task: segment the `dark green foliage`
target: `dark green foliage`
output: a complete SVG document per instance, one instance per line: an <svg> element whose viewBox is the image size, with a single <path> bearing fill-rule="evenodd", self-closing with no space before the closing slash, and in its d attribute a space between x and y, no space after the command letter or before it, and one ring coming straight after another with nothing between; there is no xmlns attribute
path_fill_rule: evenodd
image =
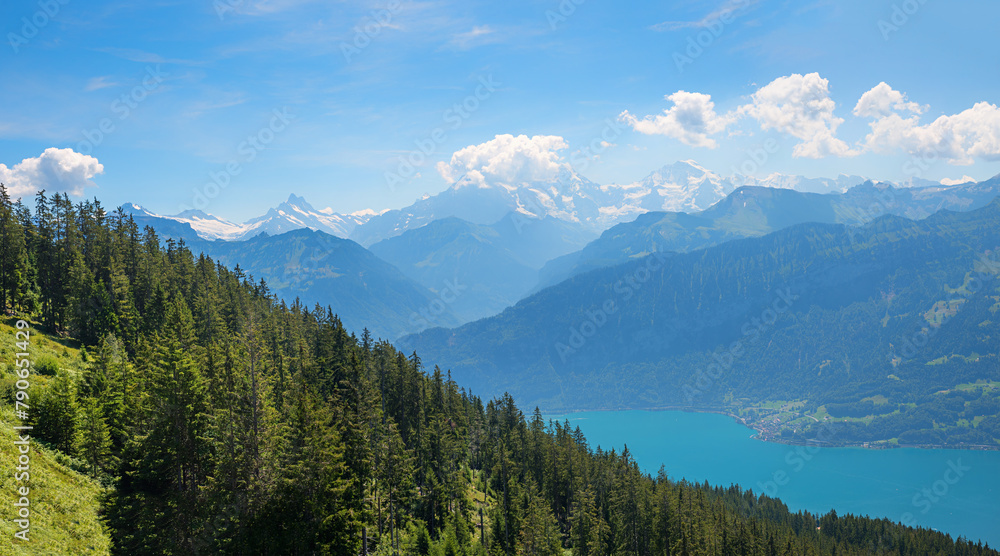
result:
<svg viewBox="0 0 1000 556"><path fill-rule="evenodd" d="M58 362L54 357L48 356L41 356L32 365L34 370L37 374L49 376L55 376L59 370L59 366Z"/></svg>
<svg viewBox="0 0 1000 556"><path fill-rule="evenodd" d="M36 398L33 414L35 418L33 433L39 438L50 444L54 447L70 455L75 454L75 441L79 414L79 406L77 400L76 386L73 381L72 377L64 372L60 372Z"/></svg>

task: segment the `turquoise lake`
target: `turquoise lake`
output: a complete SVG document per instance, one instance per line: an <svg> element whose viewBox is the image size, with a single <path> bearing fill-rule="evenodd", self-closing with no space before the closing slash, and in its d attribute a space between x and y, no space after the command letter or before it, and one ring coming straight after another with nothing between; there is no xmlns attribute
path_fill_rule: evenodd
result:
<svg viewBox="0 0 1000 556"><path fill-rule="evenodd" d="M833 509L842 514L868 515L933 529L1000 547L1000 451L932 450L911 449L871 450L859 448L820 448L761 442L751 437L756 432L723 415L669 411L646 411L628 410L545 415L546 419L569 420L572 426L580 426L592 448L621 450L625 444L643 470L655 475L662 463L671 478L728 486L732 483L780 498L792 511L805 510L821 514Z"/></svg>

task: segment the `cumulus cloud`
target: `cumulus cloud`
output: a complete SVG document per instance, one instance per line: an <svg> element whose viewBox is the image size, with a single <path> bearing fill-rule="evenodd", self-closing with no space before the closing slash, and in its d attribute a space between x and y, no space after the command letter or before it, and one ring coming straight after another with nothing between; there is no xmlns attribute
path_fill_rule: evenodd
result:
<svg viewBox="0 0 1000 556"><path fill-rule="evenodd" d="M914 102L909 102L905 94L892 89L886 82L882 82L862 95L853 111L855 116L869 118L876 118L888 115L895 111L907 111L917 114L923 113L926 108Z"/></svg>
<svg viewBox="0 0 1000 556"><path fill-rule="evenodd" d="M437 163L437 170L448 181L453 183L464 175L468 180L481 186L485 186L487 180L514 185L527 182L552 180L557 177L559 173L569 168L557 152L568 147L567 143L561 136L532 136L503 134L481 144L468 146L454 153L449 163L441 162Z"/></svg>
<svg viewBox="0 0 1000 556"><path fill-rule="evenodd" d="M802 140L793 150L794 157L821 158L827 156L852 156L859 154L836 136L836 130L844 120L833 114L836 106L829 93L829 83L816 72L805 75L795 74L779 78L760 88L751 97L751 102L724 114L717 114L710 95L682 90L666 97L675 105L657 116L647 116L641 119L625 111L618 118L640 133L666 135L694 147L716 148L718 144L710 136L723 132L741 118L748 117L757 121L763 130L776 130ZM738 130L730 135L739 135Z"/></svg>
<svg viewBox="0 0 1000 556"><path fill-rule="evenodd" d="M740 107L738 113L757 119L763 130L773 129L793 136L803 141L793 148L793 157L820 158L827 156L851 156L859 154L835 136L837 127L845 121L834 114L836 106L829 93L829 82L817 73L803 74L794 74L776 79L753 94L751 103Z"/></svg>
<svg viewBox="0 0 1000 556"><path fill-rule="evenodd" d="M91 179L104 171L103 165L94 157L78 153L70 149L47 148L39 157L25 159L11 167L0 163L0 181L6 185L13 199L30 195L44 189L48 193L67 193L74 196L83 196L85 188L95 186Z"/></svg>
<svg viewBox="0 0 1000 556"><path fill-rule="evenodd" d="M929 124L921 125L918 114L904 118L898 111L879 112L875 111L866 113L877 118L870 123L871 131L865 139L865 148L874 152L887 153L900 150L913 155L928 158L946 158L951 164L964 165L972 164L976 158L992 161L1000 160L1000 108L987 102L980 102L958 114L941 116ZM912 110L893 104L893 110Z"/></svg>
<svg viewBox="0 0 1000 556"><path fill-rule="evenodd" d="M976 179L965 174L962 178L954 179L946 178L939 180L942 185L950 186L963 184L977 181Z"/></svg>
<svg viewBox="0 0 1000 556"><path fill-rule="evenodd" d="M646 116L640 119L626 111L619 114L619 120L627 124L640 133L651 135L664 135L677 139L690 146L712 148L718 147L716 141L708 137L723 131L735 120L735 116L731 114L720 115L715 112L715 106L708 94L687 92L682 90L664 97L675 105L657 116Z"/></svg>
<svg viewBox="0 0 1000 556"><path fill-rule="evenodd" d="M674 103L661 114L639 118L624 110L618 119L642 134L668 136L694 147L714 148L718 146L712 136L727 130L730 136L741 135L741 129L729 129L741 119L754 119L763 131L774 130L799 139L792 152L793 157L812 158L856 156L862 152L890 153L898 151L927 158L942 158L953 164L968 165L977 160L1000 161L1000 107L983 101L957 114L940 116L931 123L922 124L920 120L929 107L909 100L907 95L882 82L863 94L853 109L853 116L870 119L871 132L854 149L837 137L837 129L845 120L835 115L836 105L830 94L828 81L815 72L779 77L752 94L749 102L723 114L717 113L710 95L680 90L664 98Z"/></svg>

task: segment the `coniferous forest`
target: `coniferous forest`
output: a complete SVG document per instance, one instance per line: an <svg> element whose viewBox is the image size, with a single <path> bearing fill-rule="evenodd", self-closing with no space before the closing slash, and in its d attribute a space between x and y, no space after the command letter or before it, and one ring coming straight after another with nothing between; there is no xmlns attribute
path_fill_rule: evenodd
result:
<svg viewBox="0 0 1000 556"><path fill-rule="evenodd" d="M483 401L418 353L402 354L385 341L345 330L333 308L278 300L265 282L193 252L182 242L165 241L120 211L108 212L96 201L73 204L67 196L38 194L32 207L11 200L3 189L0 212L0 304L5 314L28 319L43 333L79 341L84 362L79 373L37 365L35 371L47 375L33 395L34 439L62 452L104 487L100 512L111 536L112 554L356 555L361 553L423 555L555 555L996 554L988 548L931 531L862 517L792 513L779 501L734 487L689 483L662 470L655 477L644 474L626 448L619 453L589 446L579 429L518 409L510 396ZM1 385L6 405L13 399L9 368Z"/></svg>

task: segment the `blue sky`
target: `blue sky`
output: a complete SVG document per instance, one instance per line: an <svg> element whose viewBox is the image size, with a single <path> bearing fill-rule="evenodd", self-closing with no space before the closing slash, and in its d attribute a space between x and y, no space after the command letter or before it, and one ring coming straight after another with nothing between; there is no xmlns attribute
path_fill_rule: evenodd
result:
<svg viewBox="0 0 1000 556"><path fill-rule="evenodd" d="M632 183L664 164L690 158L723 175L742 168L760 176L776 172L821 176L855 173L882 180L988 178L1000 172L1000 52L994 39L1000 4L986 1L890 0L792 2L757 0L610 2L605 0L419 1L227 0L124 2L5 2L0 51L0 177L22 195L42 187L100 199L108 207L132 200L164 214L192 205L238 222L261 213L294 192L339 212L400 207L449 187L448 169L472 169L452 153L488 143L500 134L561 137L540 143L597 183ZM763 163L747 165L748 153L770 139L778 148ZM401 160L420 162L411 172Z"/></svg>

